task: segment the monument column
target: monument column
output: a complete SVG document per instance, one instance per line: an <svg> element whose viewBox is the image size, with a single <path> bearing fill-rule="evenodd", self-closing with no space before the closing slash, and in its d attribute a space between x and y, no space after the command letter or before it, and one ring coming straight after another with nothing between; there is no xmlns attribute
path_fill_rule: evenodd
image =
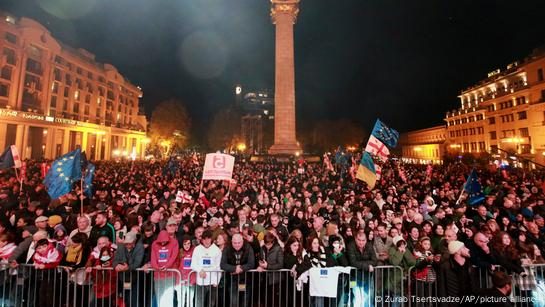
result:
<svg viewBox="0 0 545 307"><path fill-rule="evenodd" d="M276 28L275 45L275 106L274 143L269 150L269 154L285 154L292 155L301 151L296 139L295 95L295 88L293 28L299 10L298 5L300 0L271 0L272 5L271 10L271 15L272 21Z"/></svg>

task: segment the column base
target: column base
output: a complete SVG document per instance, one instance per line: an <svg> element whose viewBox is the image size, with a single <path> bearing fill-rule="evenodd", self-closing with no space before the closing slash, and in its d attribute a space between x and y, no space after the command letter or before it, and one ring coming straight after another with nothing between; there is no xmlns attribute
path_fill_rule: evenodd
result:
<svg viewBox="0 0 545 307"><path fill-rule="evenodd" d="M270 148L268 152L271 155L295 155L297 154L295 153L302 154L302 151L300 146L296 143L291 143L293 144L273 144Z"/></svg>

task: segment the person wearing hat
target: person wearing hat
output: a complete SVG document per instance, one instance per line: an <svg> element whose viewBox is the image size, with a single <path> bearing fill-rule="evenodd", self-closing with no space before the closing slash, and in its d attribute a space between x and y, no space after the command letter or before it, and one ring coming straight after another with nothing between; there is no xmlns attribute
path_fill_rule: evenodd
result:
<svg viewBox="0 0 545 307"><path fill-rule="evenodd" d="M47 223L49 219L48 217L42 215L42 216L37 217L35 220L35 226L39 229L37 230L42 230L47 232L48 228L48 223Z"/></svg>
<svg viewBox="0 0 545 307"><path fill-rule="evenodd" d="M437 282L438 297L456 297L460 298L465 295L469 295L474 293L471 286L470 269L470 261L469 263L470 252L468 248L460 241L455 240L448 243L448 252L450 256L440 264L438 271ZM457 306L459 305L454 303L447 306Z"/></svg>

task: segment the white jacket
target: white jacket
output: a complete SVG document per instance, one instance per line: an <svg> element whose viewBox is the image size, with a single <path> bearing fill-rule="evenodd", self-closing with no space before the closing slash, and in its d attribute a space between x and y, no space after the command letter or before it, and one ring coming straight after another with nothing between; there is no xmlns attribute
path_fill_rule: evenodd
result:
<svg viewBox="0 0 545 307"><path fill-rule="evenodd" d="M197 278L196 281L198 285L218 285L219 281L221 278L221 270L220 266L222 254L221 250L213 243L209 248L205 248L202 244L197 246L194 250L192 256L191 266L191 270L195 272L190 274L196 274ZM211 272L207 274L206 278L201 278L198 273L202 271Z"/></svg>

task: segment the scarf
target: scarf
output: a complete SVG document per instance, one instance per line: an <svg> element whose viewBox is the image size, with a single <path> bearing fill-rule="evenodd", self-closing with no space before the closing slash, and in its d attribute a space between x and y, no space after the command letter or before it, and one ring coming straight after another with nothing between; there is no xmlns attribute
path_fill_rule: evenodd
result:
<svg viewBox="0 0 545 307"><path fill-rule="evenodd" d="M34 254L34 258L35 262L45 264L57 262L59 257L59 253L56 248L54 248L51 244L48 249L45 254L46 255L43 255L37 252Z"/></svg>
<svg viewBox="0 0 545 307"><path fill-rule="evenodd" d="M81 245L77 247L70 246L67 250L66 258L66 262L71 263L79 264L80 260L81 262L82 254L82 247Z"/></svg>
<svg viewBox="0 0 545 307"><path fill-rule="evenodd" d="M4 247L0 248L0 259L8 259L11 255L17 246L12 242L5 245Z"/></svg>

